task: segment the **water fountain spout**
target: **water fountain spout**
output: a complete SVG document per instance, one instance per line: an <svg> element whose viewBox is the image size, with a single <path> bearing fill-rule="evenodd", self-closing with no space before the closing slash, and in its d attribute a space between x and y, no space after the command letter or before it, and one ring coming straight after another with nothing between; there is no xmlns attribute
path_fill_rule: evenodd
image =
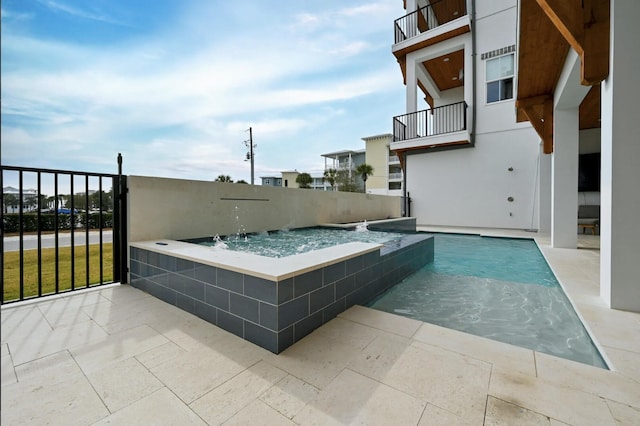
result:
<svg viewBox="0 0 640 426"><path fill-rule="evenodd" d="M228 246L227 245L217 233L213 238L214 244L213 248L217 250L223 250L228 249Z"/></svg>
<svg viewBox="0 0 640 426"><path fill-rule="evenodd" d="M360 232L364 232L368 231L368 227L366 219L365 220L357 225L356 224L355 231Z"/></svg>

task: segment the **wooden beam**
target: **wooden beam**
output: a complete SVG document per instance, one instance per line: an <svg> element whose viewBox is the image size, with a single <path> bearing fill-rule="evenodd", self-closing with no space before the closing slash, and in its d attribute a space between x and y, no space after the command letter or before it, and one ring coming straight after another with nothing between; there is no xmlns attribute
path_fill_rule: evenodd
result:
<svg viewBox="0 0 640 426"><path fill-rule="evenodd" d="M516 101L516 106L527 118L543 142L543 153L548 154L553 153L553 100L550 96L542 95Z"/></svg>
<svg viewBox="0 0 640 426"><path fill-rule="evenodd" d="M536 0L540 7L565 39L578 54L581 59L581 84L586 85L598 84L608 76L609 70L609 56L610 0Z"/></svg>
<svg viewBox="0 0 640 426"><path fill-rule="evenodd" d="M538 4L558 30L579 55L582 55L583 51L584 26L583 21L582 7L581 0L536 0Z"/></svg>
<svg viewBox="0 0 640 426"><path fill-rule="evenodd" d="M434 107L434 100L433 98L420 80L418 80L417 83L419 87L425 95L424 101L433 109Z"/></svg>

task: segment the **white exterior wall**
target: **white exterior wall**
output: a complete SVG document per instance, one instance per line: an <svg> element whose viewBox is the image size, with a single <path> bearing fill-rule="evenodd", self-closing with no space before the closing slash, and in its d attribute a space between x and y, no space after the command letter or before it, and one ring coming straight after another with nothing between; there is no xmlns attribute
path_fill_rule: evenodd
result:
<svg viewBox="0 0 640 426"><path fill-rule="evenodd" d="M536 173L539 147L537 136L526 129L517 131L478 135L476 148L470 148L407 156L407 189L412 199L411 215L416 217L419 225L440 225L526 229L537 228L538 218L536 200ZM508 197L513 197L513 202L508 202ZM513 167L513 171L508 171L509 167Z"/></svg>
<svg viewBox="0 0 640 426"><path fill-rule="evenodd" d="M611 308L640 312L640 281L638 277L640 229L638 222L640 215L640 190L638 186L640 179L640 145L638 135L638 112L637 103L640 96L640 88L637 83L640 60L637 44L637 19L640 14L640 2L611 0L610 74L602 84L602 112L601 215L601 245L600 264L601 282L600 295Z"/></svg>
<svg viewBox="0 0 640 426"><path fill-rule="evenodd" d="M516 44L517 9L515 0L502 0L489 2L476 1L476 91L477 113L475 135L475 147L421 154L409 153L406 166L407 190L412 198L411 215L417 217L418 224L527 229L539 229L539 166L540 140L529 123L516 123L514 99L486 105L485 61L481 60L481 54ZM470 129L473 110L473 87L471 66L471 34L466 34L407 55L407 83L413 72L409 69L417 62L440 54L441 49L452 50L460 46L465 46L465 87L441 92L436 100L436 106L465 100L469 105L467 122ZM408 102L408 113L413 105L413 99ZM513 196L513 203L507 200Z"/></svg>

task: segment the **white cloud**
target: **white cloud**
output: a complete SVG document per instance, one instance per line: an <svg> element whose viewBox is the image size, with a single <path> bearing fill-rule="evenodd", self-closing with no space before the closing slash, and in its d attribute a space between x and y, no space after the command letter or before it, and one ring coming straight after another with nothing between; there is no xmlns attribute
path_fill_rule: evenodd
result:
<svg viewBox="0 0 640 426"><path fill-rule="evenodd" d="M317 13L306 12L284 17L287 23L295 16L296 23L316 32L293 37L283 25L265 25L252 32L232 32L222 39L216 33L206 37L195 13L188 13L158 33L95 49L79 43L66 43L3 32L2 107L2 155L28 164L36 146L40 162L55 162L65 156L112 168L114 151L125 154L125 168L135 174L154 174L160 176L189 176L231 174L234 179L246 178L248 167L244 161L246 129L252 125L259 145L256 167L267 170L301 167L291 163L291 157L299 157L300 164L317 164L320 152L309 152L301 141L310 140L333 131L337 136L322 139L338 145L346 133L341 129L332 130L330 121L341 115L355 114L344 110L343 104L367 96L401 88L401 78L386 44L380 65L357 68L354 57L375 52L377 48L365 35L373 30L364 22L383 13L390 1ZM64 3L48 1L49 6L64 9ZM85 10L63 10L81 17ZM344 26L351 19L353 26Z"/></svg>
<svg viewBox="0 0 640 426"><path fill-rule="evenodd" d="M80 18L94 21L98 21L118 25L125 25L124 23L103 12L97 11L90 11L77 8L68 5L58 1L48 0L38 0L39 3L55 12L59 12Z"/></svg>

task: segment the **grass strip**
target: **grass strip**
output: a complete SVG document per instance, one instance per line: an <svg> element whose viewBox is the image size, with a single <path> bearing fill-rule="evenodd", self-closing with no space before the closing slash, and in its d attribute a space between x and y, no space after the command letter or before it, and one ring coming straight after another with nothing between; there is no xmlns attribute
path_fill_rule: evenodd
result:
<svg viewBox="0 0 640 426"><path fill-rule="evenodd" d="M4 268L3 272L4 286L3 302L20 299L20 268L19 251L3 253L4 257ZM38 296L38 250L25 250L23 262L24 298ZM41 250L42 256L41 272L42 280L42 295L55 293L55 248L46 248ZM58 247L59 274L58 278L59 284L58 292L62 292L71 289L71 247ZM86 256L86 246L76 246L74 252L74 275L75 279L74 288L82 288L87 286ZM100 244L89 245L89 286L100 284ZM112 243L103 243L103 283L111 282L113 278L113 254Z"/></svg>

